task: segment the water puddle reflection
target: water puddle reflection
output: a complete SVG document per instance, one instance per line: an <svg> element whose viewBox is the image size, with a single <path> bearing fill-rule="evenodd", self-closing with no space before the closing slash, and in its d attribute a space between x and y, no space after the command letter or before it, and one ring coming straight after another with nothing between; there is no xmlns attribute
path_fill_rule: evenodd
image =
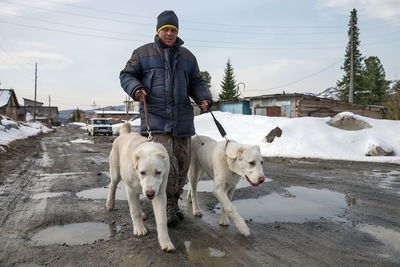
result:
<svg viewBox="0 0 400 267"><path fill-rule="evenodd" d="M200 192L213 192L213 180L202 180L198 182L197 187L197 191ZM241 178L236 186L236 189L248 187L251 185L248 182ZM184 187L183 189L186 190L190 189L189 188L189 184L187 183ZM265 182L269 182L273 180L269 178L267 178L266 177Z"/></svg>
<svg viewBox="0 0 400 267"><path fill-rule="evenodd" d="M94 188L86 190L81 191L76 194L78 198L91 199L107 199L109 189L109 185L105 186L107 187ZM122 180L118 185L115 198L117 200L127 200L126 190L126 186L124 182ZM139 198L142 199L147 199L142 193Z"/></svg>
<svg viewBox="0 0 400 267"><path fill-rule="evenodd" d="M260 223L287 222L303 223L307 221L320 219L321 217L337 221L345 221L336 215L343 209L346 208L346 204L345 195L340 193L324 189L315 189L296 186L287 188L289 193L284 196L274 193L255 199L249 199L232 201L234 205L243 218ZM214 210L216 213L220 214L221 208L219 203Z"/></svg>
<svg viewBox="0 0 400 267"><path fill-rule="evenodd" d="M79 138L79 139L72 140L71 143L83 144L84 143L92 144L95 143L91 140Z"/></svg>
<svg viewBox="0 0 400 267"><path fill-rule="evenodd" d="M385 244L391 246L396 250L400 251L400 232L396 232L396 231L379 226L374 225L370 225L364 224L366 225L360 225L359 228L360 231L365 232L373 236Z"/></svg>
<svg viewBox="0 0 400 267"><path fill-rule="evenodd" d="M195 241L185 241L177 246L186 256L189 261L197 266L217 266L221 267L226 266L235 266L235 262L232 257L228 254L221 250L216 248L205 245Z"/></svg>
<svg viewBox="0 0 400 267"><path fill-rule="evenodd" d="M84 223L80 223L57 226L54 226L41 231L36 234L32 237L32 241L37 242L37 245L66 244L69 245L79 245L92 243L98 240L109 240L114 234L120 230L120 226L108 225L109 224L99 223L88 222Z"/></svg>

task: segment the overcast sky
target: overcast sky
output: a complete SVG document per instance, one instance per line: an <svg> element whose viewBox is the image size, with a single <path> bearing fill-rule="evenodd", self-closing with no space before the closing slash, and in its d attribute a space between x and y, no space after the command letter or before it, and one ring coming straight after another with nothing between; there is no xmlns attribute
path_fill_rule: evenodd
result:
<svg viewBox="0 0 400 267"><path fill-rule="evenodd" d="M63 109L90 109L94 101L99 106L122 105L126 95L119 85L119 74L134 49L153 40L157 15L168 8L174 10L180 19L179 36L185 41L184 45L196 55L201 70L208 71L212 78L212 91L217 97L226 62L230 59L238 82L245 83L240 88L244 96L285 92L290 93L320 92L336 84L343 74L341 68L348 39L347 35L349 16L352 8L357 8L361 42L360 49L363 56L378 56L384 66L387 79L400 79L400 0L322 0L318 1L302 0L192 1L76 0L0 0L0 88L14 88L21 103L23 98L34 99L34 64L38 62L38 100L48 105L50 94L51 104Z"/></svg>

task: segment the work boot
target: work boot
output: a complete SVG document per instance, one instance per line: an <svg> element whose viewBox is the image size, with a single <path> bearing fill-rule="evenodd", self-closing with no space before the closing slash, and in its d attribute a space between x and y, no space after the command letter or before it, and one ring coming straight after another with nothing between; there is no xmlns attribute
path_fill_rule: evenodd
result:
<svg viewBox="0 0 400 267"><path fill-rule="evenodd" d="M176 216L180 219L178 220L182 220L180 221L184 220L184 215L179 209L178 207L178 210L175 212Z"/></svg>
<svg viewBox="0 0 400 267"><path fill-rule="evenodd" d="M178 217L180 221L184 220L184 215L183 213L179 208L178 202L180 198L178 195L177 197L175 213L177 217Z"/></svg>
<svg viewBox="0 0 400 267"><path fill-rule="evenodd" d="M179 222L179 218L176 213L176 206L175 201L171 200L172 199L167 199L167 226L171 228L177 226L177 225Z"/></svg>

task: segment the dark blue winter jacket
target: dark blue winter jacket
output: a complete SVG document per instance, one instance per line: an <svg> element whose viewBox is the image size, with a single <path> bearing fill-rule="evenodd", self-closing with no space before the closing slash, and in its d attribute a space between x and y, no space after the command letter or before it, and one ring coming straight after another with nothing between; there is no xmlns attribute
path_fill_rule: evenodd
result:
<svg viewBox="0 0 400 267"><path fill-rule="evenodd" d="M146 99L150 126L152 133L160 133L164 134L169 133L176 137L186 137L194 135L195 131L194 126L194 114L190 99L191 97L198 105L203 100L212 101L205 87L204 82L200 75L198 65L195 56L187 49L181 46L183 42L179 37L173 47L165 47L157 35L154 42L144 45L134 50L131 58L127 63L125 68L121 71L120 76L121 85L128 95L133 98L136 91L141 88L145 89L147 93ZM141 133L146 135L147 131L145 117L143 107L143 102L140 106L141 116Z"/></svg>

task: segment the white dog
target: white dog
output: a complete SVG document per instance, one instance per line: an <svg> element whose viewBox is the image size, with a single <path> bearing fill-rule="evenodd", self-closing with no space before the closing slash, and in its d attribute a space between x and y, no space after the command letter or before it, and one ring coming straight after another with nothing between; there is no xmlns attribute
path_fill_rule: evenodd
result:
<svg viewBox="0 0 400 267"><path fill-rule="evenodd" d="M122 127L120 135L113 143L109 158L111 179L106 206L107 210L113 210L115 203L115 195L118 183L122 178L126 185L126 189L131 217L133 222L133 235L145 235L147 231L143 221L143 215L138 196L142 193L148 197L152 202L157 228L158 236L158 240L162 250L167 251L172 251L175 249L169 237L167 229L166 202L166 188L170 165L167 150L159 143L149 142L147 138L137 134L130 134L130 123L125 123Z"/></svg>
<svg viewBox="0 0 400 267"><path fill-rule="evenodd" d="M222 206L221 214L219 224L223 226L229 226L229 216L238 229L243 235L248 236L250 232L249 228L232 203L231 200L235 191L236 185L242 176L253 186L257 186L265 181L265 178L262 167L263 163L259 147L241 144L234 141L227 141L217 142L211 138L204 136L199 136L199 139L193 136L192 143L192 153L190 167L188 173L189 182L188 201L192 203L193 214L196 216L202 216L197 199L197 184L200 177L205 173L210 177L214 179L214 187L213 191Z"/></svg>

